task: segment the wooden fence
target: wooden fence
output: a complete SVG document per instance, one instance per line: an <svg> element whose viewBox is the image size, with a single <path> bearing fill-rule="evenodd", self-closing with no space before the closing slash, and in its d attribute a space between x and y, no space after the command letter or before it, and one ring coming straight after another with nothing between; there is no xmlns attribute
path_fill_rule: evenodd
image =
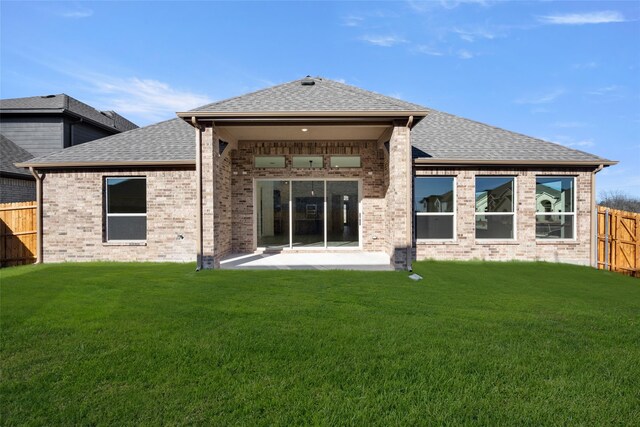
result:
<svg viewBox="0 0 640 427"><path fill-rule="evenodd" d="M36 260L37 248L37 206L35 202L22 202L18 203L8 203L0 204L0 267L11 266L34 263Z"/></svg>
<svg viewBox="0 0 640 427"><path fill-rule="evenodd" d="M598 206L598 268L624 273L636 277L640 277L640 214Z"/></svg>

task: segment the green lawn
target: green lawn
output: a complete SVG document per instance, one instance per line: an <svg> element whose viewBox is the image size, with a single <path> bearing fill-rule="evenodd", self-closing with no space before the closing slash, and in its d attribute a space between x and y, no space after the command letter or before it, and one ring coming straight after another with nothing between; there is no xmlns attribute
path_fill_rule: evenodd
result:
<svg viewBox="0 0 640 427"><path fill-rule="evenodd" d="M413 282L402 272L253 271L194 271L194 265L166 264L72 264L19 267L1 270L0 425L240 424L248 425L337 424L345 425L444 424L519 425L637 425L640 421L640 280L587 268L539 263L462 263L422 262L413 266L426 280Z"/></svg>

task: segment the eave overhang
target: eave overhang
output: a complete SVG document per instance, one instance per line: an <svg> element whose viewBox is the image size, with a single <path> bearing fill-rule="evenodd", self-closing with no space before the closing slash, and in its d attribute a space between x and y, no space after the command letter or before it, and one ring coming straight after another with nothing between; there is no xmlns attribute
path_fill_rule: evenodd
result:
<svg viewBox="0 0 640 427"><path fill-rule="evenodd" d="M16 163L16 166L21 167L32 167L35 169L55 169L78 168L108 168L131 167L178 167L195 166L195 159L191 160L152 161L126 161L94 162L53 162L47 163L43 162L39 163L32 163L28 162L20 163Z"/></svg>
<svg viewBox="0 0 640 427"><path fill-rule="evenodd" d="M601 165L605 167L615 165L619 162L604 159L588 161L564 161L542 160L479 160L475 159L471 160L459 159L418 158L413 159L415 166L502 166L541 166L580 167L586 167L590 166L597 167Z"/></svg>

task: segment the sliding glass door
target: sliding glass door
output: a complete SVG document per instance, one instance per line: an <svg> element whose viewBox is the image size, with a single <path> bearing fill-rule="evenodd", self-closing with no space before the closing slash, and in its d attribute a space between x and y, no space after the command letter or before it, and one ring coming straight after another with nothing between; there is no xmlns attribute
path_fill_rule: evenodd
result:
<svg viewBox="0 0 640 427"><path fill-rule="evenodd" d="M359 185L357 181L307 180L279 181L261 181L256 182L257 228L257 246L264 248L296 248L359 247Z"/></svg>

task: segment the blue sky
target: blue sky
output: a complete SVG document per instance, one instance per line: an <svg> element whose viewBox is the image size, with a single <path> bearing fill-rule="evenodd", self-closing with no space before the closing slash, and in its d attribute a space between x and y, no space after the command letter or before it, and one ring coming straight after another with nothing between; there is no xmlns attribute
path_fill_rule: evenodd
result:
<svg viewBox="0 0 640 427"><path fill-rule="evenodd" d="M327 77L468 118L587 151L621 163L598 174L598 191L618 190L640 197L640 2L504 2L482 1L380 2L0 2L0 94L2 99L64 92L99 109L115 109L141 126L173 117L175 112L309 75Z"/></svg>

